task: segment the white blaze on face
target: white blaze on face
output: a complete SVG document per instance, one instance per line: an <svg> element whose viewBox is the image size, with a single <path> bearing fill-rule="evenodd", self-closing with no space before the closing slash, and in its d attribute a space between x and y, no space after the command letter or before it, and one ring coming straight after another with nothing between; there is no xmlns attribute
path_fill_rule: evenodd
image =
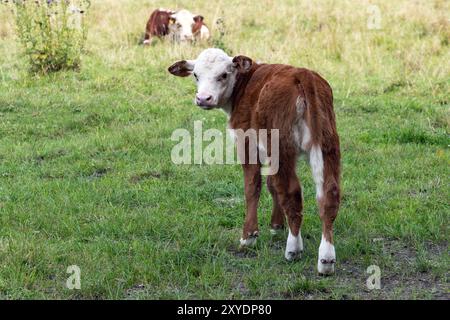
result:
<svg viewBox="0 0 450 320"><path fill-rule="evenodd" d="M211 48L203 51L194 62L193 74L196 80L197 86L197 95L201 97L212 97L208 104L215 107L227 104L232 94L232 93L236 79L237 70L233 66L232 57L230 57L223 51L219 49Z"/></svg>
<svg viewBox="0 0 450 320"><path fill-rule="evenodd" d="M193 38L192 28L195 23L194 18L195 17L192 13L187 10L183 10L185 9L179 11L172 15L171 16L175 21L175 33L176 31L178 37L180 41L192 40Z"/></svg>

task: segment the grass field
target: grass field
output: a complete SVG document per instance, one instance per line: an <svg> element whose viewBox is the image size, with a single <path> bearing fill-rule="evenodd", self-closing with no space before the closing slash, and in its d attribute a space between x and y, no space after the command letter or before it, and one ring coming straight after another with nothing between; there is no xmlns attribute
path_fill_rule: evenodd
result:
<svg viewBox="0 0 450 320"><path fill-rule="evenodd" d="M450 26L448 1L330 1L219 1L213 5L208 1L95 0L88 14L89 34L82 69L35 77L27 76L27 65L15 38L13 19L8 11L0 7L0 298L11 299L211 298L215 299L266 298L281 299L449 299L449 166ZM283 257L286 234L272 237L269 232L271 200L265 188L260 203L260 235L256 248L239 252L238 247L244 213L242 172L238 165L175 165L171 162L172 132L179 127L192 131L194 121L202 119L204 128L217 128L225 132L226 116L220 111L205 112L193 106L194 82L170 76L166 70L173 61L193 57L210 44L187 46L160 42L145 48L138 44L150 11L157 7L186 8L202 14L219 44L214 21L222 17L226 32L220 43L231 54L244 54L256 60L302 66L319 71L332 85L342 150L342 206L335 224L337 271L335 277L319 277L315 270L321 231L310 170L303 160L297 170L304 186L305 214L302 232L306 248L301 260L290 264ZM81 291L66 288L67 267L74 264L81 268ZM381 271L381 289L369 291L366 286L368 266L377 264ZM371 4L377 4L381 14L380 29L367 28Z"/></svg>

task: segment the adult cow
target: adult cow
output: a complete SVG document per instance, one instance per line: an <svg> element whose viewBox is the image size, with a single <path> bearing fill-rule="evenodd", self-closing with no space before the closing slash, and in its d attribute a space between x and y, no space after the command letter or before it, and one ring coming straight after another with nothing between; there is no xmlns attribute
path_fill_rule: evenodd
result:
<svg viewBox="0 0 450 320"><path fill-rule="evenodd" d="M148 44L151 42L151 38L155 36L161 38L169 35L172 40L177 41L208 40L210 36L209 28L204 23L204 17L200 15L195 15L187 10L174 11L166 9L156 9L151 15L147 23L144 44Z"/></svg>
<svg viewBox="0 0 450 320"><path fill-rule="evenodd" d="M167 69L174 75L184 77L193 74L197 83L196 104L206 110L221 108L229 115L229 128L245 132L252 129L257 131L279 129L279 168L275 175L268 176L267 185L273 199L271 226L274 231L283 227L286 215L289 227L289 231L284 258L291 260L297 258L303 249L303 244L300 229L302 221L303 201L301 187L296 174L296 162L300 154L304 153L308 157L316 187L316 193L322 225L322 236L319 250L317 267L320 274L330 274L334 272L336 259L333 241L333 223L337 215L340 202L340 155L339 138L336 129L332 90L328 83L316 72L287 65L277 64L259 64L244 56L230 57L220 49L207 49L200 54L196 60L183 60L175 63ZM254 244L258 234L257 211L261 188L261 162L252 164L244 162L243 166L245 186L246 215L241 242L242 247ZM238 147L242 143L247 154L249 146L248 139L237 139ZM271 154L270 144L258 142L260 148Z"/></svg>

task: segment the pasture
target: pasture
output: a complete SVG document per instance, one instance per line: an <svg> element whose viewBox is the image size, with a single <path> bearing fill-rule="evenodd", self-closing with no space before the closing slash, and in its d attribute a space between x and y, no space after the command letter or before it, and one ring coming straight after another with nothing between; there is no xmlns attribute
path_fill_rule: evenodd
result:
<svg viewBox="0 0 450 320"><path fill-rule="evenodd" d="M234 1L204 1L94 0L87 14L89 31L80 71L63 71L45 76L30 76L16 38L12 16L4 7L0 7L0 298L5 299L414 299L449 299L449 151L450 39L449 2L444 0L392 1ZM302 231L305 249L299 262L286 262L283 255L287 232L273 237L269 232L271 198L264 187L259 208L260 235L255 249L238 250L244 213L243 183L240 165L176 165L171 162L172 132L180 127L193 131L194 121L202 121L204 128L226 129L226 115L220 111L204 111L193 105L194 82L170 76L166 68L176 60L193 58L206 47L220 46L231 55L243 54L263 62L291 64L316 70L329 81L334 91L335 109L342 153L342 207L335 223L336 275L322 278L316 274L317 252L322 232L310 169L302 159L297 169L304 188L304 217ZM203 15L212 35L211 44L181 45L158 41L147 47L139 45L148 18L153 8L185 8ZM78 265L81 271L81 290L66 288L67 266ZM379 266L381 273L381 289L369 290L366 284L368 266ZM373 13L370 4L378 5L381 19L378 27L367 27ZM222 19L223 37L214 21Z"/></svg>

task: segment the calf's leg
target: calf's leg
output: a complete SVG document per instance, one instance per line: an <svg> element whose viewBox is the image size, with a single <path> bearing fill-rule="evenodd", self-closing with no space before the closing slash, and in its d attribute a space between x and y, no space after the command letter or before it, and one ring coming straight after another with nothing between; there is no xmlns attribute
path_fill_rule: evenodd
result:
<svg viewBox="0 0 450 320"><path fill-rule="evenodd" d="M275 234L284 227L285 216L284 214L281 206L275 189L273 185L273 179L270 175L267 178L267 185L268 189L271 194L273 202L272 214L271 219L271 228L270 233Z"/></svg>
<svg viewBox="0 0 450 320"><path fill-rule="evenodd" d="M295 169L296 157L287 158L286 156L284 159L288 159L285 163L280 163L280 167L278 173L271 177L273 189L274 189L280 206L287 218L289 227L289 233L286 245L285 254L285 258L290 261L298 258L303 248L303 243L300 230L302 221L303 214L302 212L303 208L301 188L299 181L296 175Z"/></svg>
<svg viewBox="0 0 450 320"><path fill-rule="evenodd" d="M323 275L328 275L334 273L336 259L335 248L333 242L333 224L338 212L340 200L339 175L339 153L336 149L330 152L324 153L319 146L312 146L310 153L310 163L312 170L313 176L316 186L316 194L319 207L319 212L322 223L322 235L318 257L318 272Z"/></svg>
<svg viewBox="0 0 450 320"><path fill-rule="evenodd" d="M243 231L242 237L240 241L241 246L250 246L256 244L256 238L258 234L257 209L260 196L261 188L261 169L260 164L243 164L244 176L245 189L246 209L246 214Z"/></svg>

